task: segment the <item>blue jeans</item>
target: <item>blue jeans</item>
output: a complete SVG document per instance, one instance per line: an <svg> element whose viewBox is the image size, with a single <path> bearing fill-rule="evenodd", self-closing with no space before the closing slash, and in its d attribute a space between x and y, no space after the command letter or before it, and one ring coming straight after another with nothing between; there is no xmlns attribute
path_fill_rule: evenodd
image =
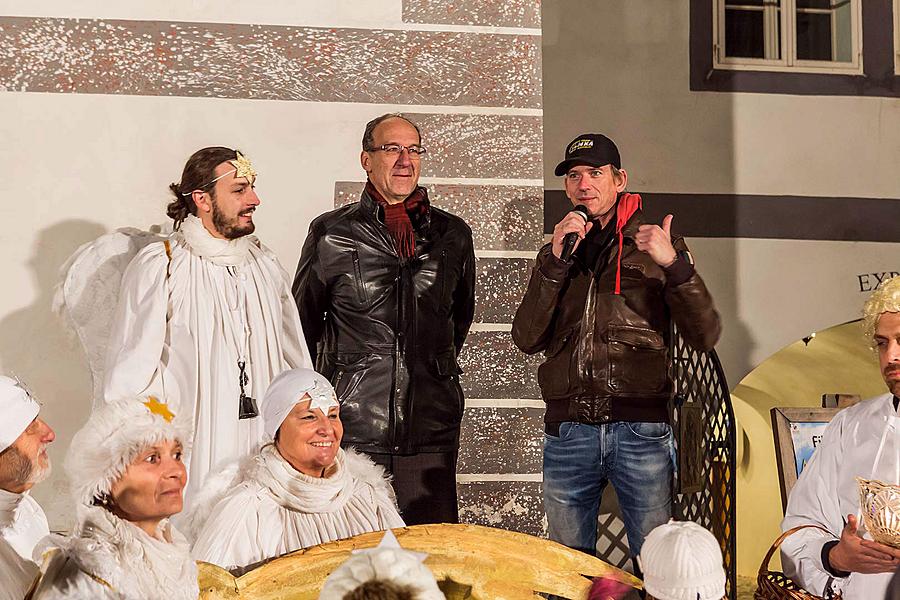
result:
<svg viewBox="0 0 900 600"><path fill-rule="evenodd" d="M550 539L593 555L596 551L598 528L598 513L601 497L607 482L611 482L618 498L632 556L638 556L646 535L656 526L666 523L671 516L672 486L674 463L674 450L672 430L668 424L616 422L598 425L566 422L560 424L559 438L545 433L543 472L544 507L548 520Z"/></svg>

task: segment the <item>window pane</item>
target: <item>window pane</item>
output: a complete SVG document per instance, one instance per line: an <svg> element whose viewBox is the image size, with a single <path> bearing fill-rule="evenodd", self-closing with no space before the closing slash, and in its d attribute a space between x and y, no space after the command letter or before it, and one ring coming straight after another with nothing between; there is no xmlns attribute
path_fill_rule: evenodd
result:
<svg viewBox="0 0 900 600"><path fill-rule="evenodd" d="M759 8L749 6L755 2L736 0L734 4L740 3L743 8L725 6L725 53L726 57L780 59L780 27L781 13L777 2L768 1L764 7L761 0Z"/></svg>
<svg viewBox="0 0 900 600"><path fill-rule="evenodd" d="M796 19L797 27L797 58L801 60L813 60L847 62L852 62L852 24L851 1L836 1L833 8L822 9L799 8L802 1L798 0L798 6ZM821 0L803 0L804 4L822 4ZM830 0L824 0L826 4L830 4Z"/></svg>
<svg viewBox="0 0 900 600"><path fill-rule="evenodd" d="M796 4L798 9L808 8L829 9L832 7L832 0L796 0ZM839 1L834 3L839 4Z"/></svg>
<svg viewBox="0 0 900 600"><path fill-rule="evenodd" d="M725 17L725 30L726 56L733 57L765 58L764 47L763 16L761 11L755 12L740 10L726 10Z"/></svg>

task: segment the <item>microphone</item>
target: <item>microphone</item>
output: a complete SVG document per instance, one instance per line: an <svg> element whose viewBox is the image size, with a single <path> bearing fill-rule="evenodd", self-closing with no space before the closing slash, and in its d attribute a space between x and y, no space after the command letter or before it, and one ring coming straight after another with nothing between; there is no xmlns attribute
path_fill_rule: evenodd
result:
<svg viewBox="0 0 900 600"><path fill-rule="evenodd" d="M572 253L579 238L578 232L569 232L564 238L560 259L565 262L570 258ZM583 205L577 205L569 212L580 216L586 224L589 219L588 209Z"/></svg>

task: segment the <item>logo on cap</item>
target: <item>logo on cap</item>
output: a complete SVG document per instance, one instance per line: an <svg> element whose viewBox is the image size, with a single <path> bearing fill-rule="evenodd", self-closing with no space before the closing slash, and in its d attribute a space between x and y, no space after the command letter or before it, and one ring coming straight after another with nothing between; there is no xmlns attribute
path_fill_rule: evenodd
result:
<svg viewBox="0 0 900 600"><path fill-rule="evenodd" d="M579 139L572 143L569 147L567 151L568 154L571 154L579 150L587 148L592 148L594 144L594 141L590 139Z"/></svg>

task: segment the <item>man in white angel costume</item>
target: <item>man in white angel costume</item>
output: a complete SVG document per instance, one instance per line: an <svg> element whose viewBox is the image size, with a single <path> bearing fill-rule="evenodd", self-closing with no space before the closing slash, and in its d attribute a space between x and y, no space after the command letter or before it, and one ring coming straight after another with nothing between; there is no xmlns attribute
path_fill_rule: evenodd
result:
<svg viewBox="0 0 900 600"><path fill-rule="evenodd" d="M246 454L260 443L264 430L257 403L274 377L287 368L311 366L288 276L274 254L254 237L253 213L261 203L254 188L257 175L248 159L234 149L210 146L196 152L187 160L180 182L169 186L175 197L166 210L176 230L168 239L135 230L122 230L97 239L73 256L63 290L65 308L86 349L95 382L95 395L108 402L123 398L152 395L166 398L177 412L192 415L193 437L188 463L189 485L184 498L189 507L192 495L216 466ZM117 304L111 323L107 314ZM121 265L133 256L123 274Z"/></svg>
<svg viewBox="0 0 900 600"><path fill-rule="evenodd" d="M38 566L33 559L33 551L38 542L49 534L48 522L42 509L29 493L32 487L49 475L50 463L46 448L55 439L55 432L38 416L40 407L23 384L16 379L0 375L0 585L0 600L21 600L34 582L38 573Z"/></svg>
<svg viewBox="0 0 900 600"><path fill-rule="evenodd" d="M819 445L791 492L782 526L784 531L803 525L813 525L820 528L805 528L789 536L782 545L782 561L785 573L808 591L823 597L835 597L839 592L844 600L883 598L892 574L900 565L900 550L874 541L861 522L860 494L856 478L877 479L889 484L897 484L900 470L900 417L897 412L900 401L900 276L887 281L871 295L864 307L865 333L876 349L883 378L890 392L841 411L830 422Z"/></svg>
<svg viewBox="0 0 900 600"><path fill-rule="evenodd" d="M369 532L405 526L397 510L395 495L383 469L366 456L340 446L343 432L336 395L328 379L310 369L291 369L274 378L263 401L263 414L267 443L254 455L242 461L239 467L212 478L198 496L188 526L199 533L192 549L195 558L240 573L266 560L300 549Z"/></svg>

